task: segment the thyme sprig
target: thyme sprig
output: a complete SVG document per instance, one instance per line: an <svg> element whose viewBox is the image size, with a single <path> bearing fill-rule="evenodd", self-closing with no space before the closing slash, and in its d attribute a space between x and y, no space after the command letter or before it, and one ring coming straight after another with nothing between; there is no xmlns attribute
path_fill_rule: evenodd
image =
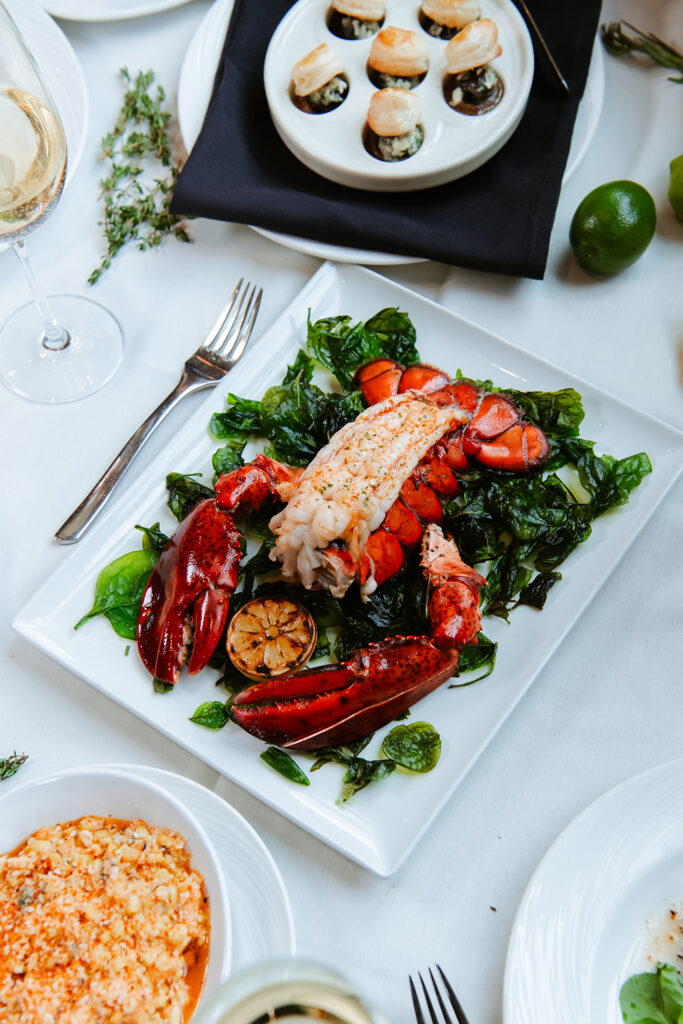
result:
<svg viewBox="0 0 683 1024"><path fill-rule="evenodd" d="M155 80L154 71L140 72L133 79L125 66L119 71L127 86L122 107L112 131L102 137L100 159L110 161L109 174L100 181L104 203L104 232L107 242L107 253L87 280L93 285L111 265L112 260L128 241L136 241L138 249L143 251L158 246L166 235L171 234L181 241L189 242L190 238L181 219L171 214L169 208L173 191L180 169L178 162L174 161L169 130L171 114L161 108L166 95L161 85L152 88ZM167 173L159 173L168 167Z"/></svg>
<svg viewBox="0 0 683 1024"><path fill-rule="evenodd" d="M5 758L0 758L0 782L10 778L15 774L28 758L28 755L24 754L18 755L15 750L12 754Z"/></svg>
<svg viewBox="0 0 683 1024"><path fill-rule="evenodd" d="M601 35L604 46L612 56L622 56L635 52L645 53L655 63L660 66L683 72L683 54L672 46L662 40L653 33L645 33L624 20L623 24L636 35L628 36L621 27L622 22L615 22L601 26ZM669 76L669 80L678 83L683 83L683 74L680 78Z"/></svg>

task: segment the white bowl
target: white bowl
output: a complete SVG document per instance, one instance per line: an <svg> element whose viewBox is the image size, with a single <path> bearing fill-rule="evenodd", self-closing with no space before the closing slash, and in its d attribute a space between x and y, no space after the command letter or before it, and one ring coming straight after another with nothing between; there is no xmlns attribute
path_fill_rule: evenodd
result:
<svg viewBox="0 0 683 1024"><path fill-rule="evenodd" d="M201 1001L219 986L229 973L232 943L228 894L222 871L208 835L194 816L182 803L155 784L131 773L110 767L86 766L41 777L11 789L0 798L0 853L14 849L39 828L92 815L108 816L126 820L142 819L149 825L173 830L185 837L192 864L203 876L209 898L211 930L209 957Z"/></svg>
<svg viewBox="0 0 683 1024"><path fill-rule="evenodd" d="M406 160L390 163L376 159L367 152L361 139L369 102L376 89L367 77L366 64L372 40L342 40L330 32L325 21L330 0L298 0L279 24L270 41L264 64L264 84L271 116L280 137L296 158L313 171L341 185L372 191L397 192L434 187L456 179L475 170L501 149L516 129L525 110L533 78L534 64L533 45L524 21L512 0L481 0L481 15L495 20L503 52L492 64L502 79L506 90L498 106L481 116L468 116L449 108L442 95L445 41L427 35L418 20L419 0L388 0L385 24L416 31L427 44L431 64L425 78L413 91L420 103L424 142L418 151ZM343 104L328 113L313 115L295 108L288 91L293 64L325 41L344 63L351 88Z"/></svg>

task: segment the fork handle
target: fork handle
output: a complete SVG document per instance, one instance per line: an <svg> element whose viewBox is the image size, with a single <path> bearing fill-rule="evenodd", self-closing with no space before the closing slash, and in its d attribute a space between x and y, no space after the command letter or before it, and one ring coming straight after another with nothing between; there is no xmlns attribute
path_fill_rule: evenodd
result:
<svg viewBox="0 0 683 1024"><path fill-rule="evenodd" d="M182 397L187 394L208 386L215 382L193 380L183 374L178 384L140 426L123 447L86 497L56 532L54 536L59 543L69 544L79 540L104 508L124 473L150 435Z"/></svg>

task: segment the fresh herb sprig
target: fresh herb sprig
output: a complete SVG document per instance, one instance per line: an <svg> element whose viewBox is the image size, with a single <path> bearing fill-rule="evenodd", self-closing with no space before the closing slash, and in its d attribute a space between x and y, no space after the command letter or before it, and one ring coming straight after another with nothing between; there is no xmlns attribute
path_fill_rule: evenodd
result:
<svg viewBox="0 0 683 1024"><path fill-rule="evenodd" d="M170 202L180 167L173 157L169 128L171 114L161 108L166 95L161 85L152 88L155 80L154 71L140 72L133 78L125 66L120 72L127 86L122 107L113 130L102 137L100 160L109 160L109 174L101 180L104 211L103 229L107 242L107 251L100 264L87 279L93 285L111 265L113 259L128 242L135 241L140 251L158 246L169 233L182 242L189 242L190 238L181 219L170 213Z"/></svg>
<svg viewBox="0 0 683 1024"><path fill-rule="evenodd" d="M0 781L4 781L14 776L19 769L29 757L25 754L17 754L15 750L10 756L4 758L0 758Z"/></svg>
<svg viewBox="0 0 683 1024"><path fill-rule="evenodd" d="M683 72L683 54L671 45L663 41L653 33L645 33L635 27L626 21L606 24L601 26L601 37L605 47L612 56L622 56L637 52L643 53L659 66ZM683 83L683 75L679 77L670 76L669 80L678 83ZM629 37L622 28L622 23L635 34Z"/></svg>

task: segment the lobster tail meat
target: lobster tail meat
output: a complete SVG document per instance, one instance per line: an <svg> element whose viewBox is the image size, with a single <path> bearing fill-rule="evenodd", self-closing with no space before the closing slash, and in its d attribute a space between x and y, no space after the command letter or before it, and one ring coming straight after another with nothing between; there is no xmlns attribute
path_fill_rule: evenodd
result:
<svg viewBox="0 0 683 1024"><path fill-rule="evenodd" d="M356 651L347 661L258 684L239 693L232 704L232 716L243 728L266 742L293 749L313 749L354 742L391 721L417 701L438 687L453 674L457 666L458 652L439 650L427 636L421 637L397 637L371 644Z"/></svg>
<svg viewBox="0 0 683 1024"><path fill-rule="evenodd" d="M137 628L137 645L143 664L154 677L169 683L175 683L186 660L189 642L193 645L188 667L191 674L201 671L207 664L219 641L226 621L230 597L235 590L241 553L241 536L230 514L220 509L214 499L208 499L198 504L182 522L162 553L144 592Z"/></svg>

